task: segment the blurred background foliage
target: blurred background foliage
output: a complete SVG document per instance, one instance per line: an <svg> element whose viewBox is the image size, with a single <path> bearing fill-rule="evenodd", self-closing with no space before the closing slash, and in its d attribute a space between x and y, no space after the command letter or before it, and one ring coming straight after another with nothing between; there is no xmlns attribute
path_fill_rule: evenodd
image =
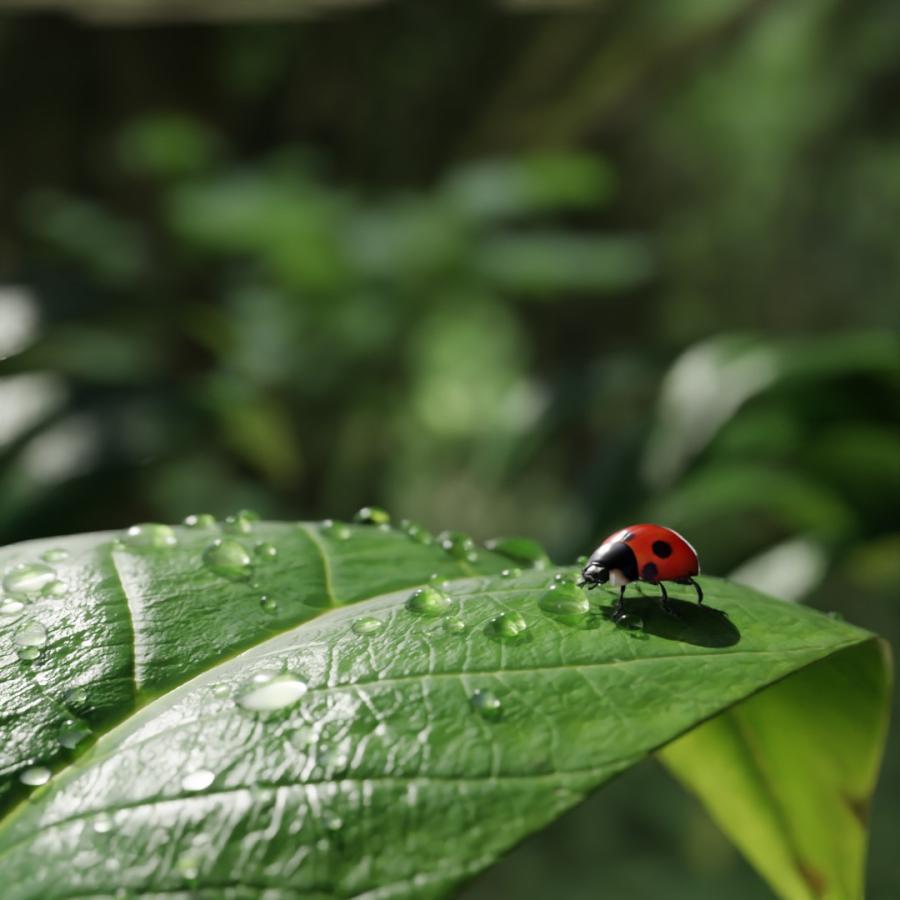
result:
<svg viewBox="0 0 900 900"><path fill-rule="evenodd" d="M265 22L172 24L167 18L216 19L212 4L68 2L68 9L117 22L96 24L6 1L0 32L0 542L252 507L267 517L346 517L374 501L433 528L466 528L479 540L514 531L542 539L555 559L569 562L625 522L657 519L687 532L707 570L834 611L894 638L900 637L900 251L900 8L893 0L765 2L450 3L316 4L316 15ZM468 897L629 897L764 897L767 891L680 790L647 764L518 850L469 889ZM900 896L892 848L900 838L900 755L895 738L874 815L871 897Z"/></svg>

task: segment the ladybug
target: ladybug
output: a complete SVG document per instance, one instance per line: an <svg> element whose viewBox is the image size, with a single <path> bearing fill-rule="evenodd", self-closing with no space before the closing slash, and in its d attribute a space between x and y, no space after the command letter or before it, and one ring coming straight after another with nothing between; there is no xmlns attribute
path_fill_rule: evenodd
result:
<svg viewBox="0 0 900 900"><path fill-rule="evenodd" d="M622 529L609 536L593 553L583 569L579 586L587 585L589 590L607 582L620 588L619 599L613 611L614 617L623 613L623 601L627 585L635 580L659 585L663 609L674 614L663 581L694 585L699 605L703 603L703 593L699 584L692 577L700 572L697 553L688 541L674 530L654 524L639 524Z"/></svg>

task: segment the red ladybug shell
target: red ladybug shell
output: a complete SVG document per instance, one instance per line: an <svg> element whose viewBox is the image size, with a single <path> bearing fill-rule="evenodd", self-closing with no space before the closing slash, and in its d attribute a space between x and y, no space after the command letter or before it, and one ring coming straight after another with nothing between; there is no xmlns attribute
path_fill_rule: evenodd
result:
<svg viewBox="0 0 900 900"><path fill-rule="evenodd" d="M635 556L640 580L652 583L663 581L677 581L700 573L700 567L696 551L686 539L674 530L654 524L639 524L626 527L609 536L601 546L618 542L624 543L631 548Z"/></svg>

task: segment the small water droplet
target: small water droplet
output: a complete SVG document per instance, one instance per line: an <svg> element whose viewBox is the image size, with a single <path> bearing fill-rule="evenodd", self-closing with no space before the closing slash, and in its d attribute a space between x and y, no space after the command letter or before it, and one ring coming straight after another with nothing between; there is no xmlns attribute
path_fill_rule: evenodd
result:
<svg viewBox="0 0 900 900"><path fill-rule="evenodd" d="M88 695L86 688L82 687L76 687L71 689L64 694L64 701L67 706L81 706L87 703Z"/></svg>
<svg viewBox="0 0 900 900"><path fill-rule="evenodd" d="M488 721L495 721L499 720L502 714L502 704L500 699L490 690L476 690L471 696L469 702L472 709L484 719Z"/></svg>
<svg viewBox="0 0 900 900"><path fill-rule="evenodd" d="M240 581L249 579L252 573L252 558L244 546L235 540L229 539L217 540L207 547L203 554L204 564L215 573L234 581Z"/></svg>
<svg viewBox="0 0 900 900"><path fill-rule="evenodd" d="M454 531L444 531L438 535L437 540L440 546L451 556L457 559L464 560L472 553L476 553L475 543L469 535L462 532Z"/></svg>
<svg viewBox="0 0 900 900"><path fill-rule="evenodd" d="M520 565L532 568L542 569L546 567L550 561L543 547L537 542L529 538L517 537L492 539L484 543L487 549Z"/></svg>
<svg viewBox="0 0 900 900"><path fill-rule="evenodd" d="M105 834L111 832L113 828L113 822L111 818L104 814L100 814L94 821L92 827L94 832L100 834Z"/></svg>
<svg viewBox="0 0 900 900"><path fill-rule="evenodd" d="M267 595L263 595L260 599L260 606L265 612L272 613L277 612L278 606L277 600Z"/></svg>
<svg viewBox="0 0 900 900"><path fill-rule="evenodd" d="M65 584L58 580L54 580L47 584L41 592L41 596L50 599L57 598L66 595L68 590Z"/></svg>
<svg viewBox="0 0 900 900"><path fill-rule="evenodd" d="M37 659L47 642L47 629L40 623L32 619L23 624L13 637L13 642L20 658L27 661L32 661Z"/></svg>
<svg viewBox="0 0 900 900"><path fill-rule="evenodd" d="M467 630L467 626L463 619L456 616L450 616L444 621L443 626L444 630L448 633L457 635L465 633Z"/></svg>
<svg viewBox="0 0 900 900"><path fill-rule="evenodd" d="M157 523L142 523L131 526L126 532L123 541L129 547L156 548L160 549L174 547L177 543L177 537L173 529L168 525Z"/></svg>
<svg viewBox="0 0 900 900"><path fill-rule="evenodd" d="M385 509L374 506L364 506L358 510L354 516L354 521L360 524L383 525L389 525L391 520L390 514Z"/></svg>
<svg viewBox="0 0 900 900"><path fill-rule="evenodd" d="M41 766L30 767L20 772L19 777L20 782L28 786L40 786L45 784L50 780L52 772L48 768Z"/></svg>
<svg viewBox="0 0 900 900"><path fill-rule="evenodd" d="M278 550L274 545L268 542L259 541L254 546L254 555L261 559L272 559L278 557Z"/></svg>
<svg viewBox="0 0 900 900"><path fill-rule="evenodd" d="M305 682L293 675L285 673L269 679L261 684L255 683L239 697L237 702L243 709L253 712L272 712L284 709L296 703L308 691L308 686Z"/></svg>
<svg viewBox="0 0 900 900"><path fill-rule="evenodd" d="M405 520L401 525L401 529L411 540L424 545L430 545L434 540L433 535L421 525L417 523Z"/></svg>
<svg viewBox="0 0 900 900"><path fill-rule="evenodd" d="M452 609L453 603L450 597L442 591L432 586L427 586L415 590L408 598L406 602L406 608L410 611L419 615L430 617L441 617Z"/></svg>
<svg viewBox="0 0 900 900"><path fill-rule="evenodd" d="M215 773L208 769L198 769L184 776L181 780L181 786L184 791L191 792L197 792L202 791L209 787L213 782L215 778Z"/></svg>
<svg viewBox="0 0 900 900"><path fill-rule="evenodd" d="M493 618L486 627L485 632L489 637L509 642L521 640L527 635L528 624L519 611L507 611Z"/></svg>
<svg viewBox="0 0 900 900"><path fill-rule="evenodd" d="M584 592L573 583L566 581L554 581L546 592L539 600L539 606L545 612L555 616L582 616L590 611L590 603Z"/></svg>
<svg viewBox="0 0 900 900"><path fill-rule="evenodd" d="M326 519L321 523L320 528L325 535L334 540L343 541L349 540L352 535L352 530L350 526L345 523L335 521L330 519Z"/></svg>
<svg viewBox="0 0 900 900"><path fill-rule="evenodd" d="M16 566L6 574L3 580L3 588L9 594L25 598L33 598L39 596L51 585L57 581L55 570L45 565L27 563Z"/></svg>
<svg viewBox="0 0 900 900"><path fill-rule="evenodd" d="M198 513L186 516L183 521L184 525L193 529L207 529L216 527L216 519L212 514L206 513Z"/></svg>
<svg viewBox="0 0 900 900"><path fill-rule="evenodd" d="M501 570L500 575L504 578L508 578L517 577L521 576L522 572L517 566L513 568L508 568Z"/></svg>
<svg viewBox="0 0 900 900"><path fill-rule="evenodd" d="M383 621L377 618L369 616L364 616L355 620L350 629L356 634L362 636L371 636L379 634L383 631L385 626Z"/></svg>
<svg viewBox="0 0 900 900"><path fill-rule="evenodd" d="M230 688L228 684L220 683L213 686L211 691L214 697L223 698L230 694Z"/></svg>
<svg viewBox="0 0 900 900"><path fill-rule="evenodd" d="M40 558L45 562L52 563L62 562L68 559L70 555L69 551L63 548L51 548L42 553Z"/></svg>
<svg viewBox="0 0 900 900"><path fill-rule="evenodd" d="M644 621L641 616L634 613L622 612L614 617L614 622L617 627L630 632L642 632L644 628Z"/></svg>
<svg viewBox="0 0 900 900"><path fill-rule="evenodd" d="M63 722L59 730L58 739L60 744L66 749L73 750L91 735L91 729L83 722L76 720L70 719Z"/></svg>
<svg viewBox="0 0 900 900"><path fill-rule="evenodd" d="M237 534L248 534L253 531L254 525L259 520L259 516L255 512L248 510L242 510L235 514L227 516L223 521L223 530L230 533Z"/></svg>
<svg viewBox="0 0 900 900"><path fill-rule="evenodd" d="M0 602L0 616L9 617L14 617L19 615L23 610L25 605L23 602L11 599L5 599Z"/></svg>
<svg viewBox="0 0 900 900"><path fill-rule="evenodd" d="M200 859L196 854L188 852L180 856L175 864L178 871L185 879L193 881L199 877Z"/></svg>

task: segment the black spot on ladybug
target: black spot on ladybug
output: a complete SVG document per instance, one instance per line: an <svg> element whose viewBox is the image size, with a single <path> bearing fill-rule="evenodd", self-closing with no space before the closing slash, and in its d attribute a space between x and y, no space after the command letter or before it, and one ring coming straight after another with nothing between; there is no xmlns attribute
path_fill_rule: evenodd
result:
<svg viewBox="0 0 900 900"><path fill-rule="evenodd" d="M622 536L621 541L628 542L634 538L634 534L629 531Z"/></svg>
<svg viewBox="0 0 900 900"><path fill-rule="evenodd" d="M668 558L672 552L672 547L667 541L658 540L653 542L652 546L652 550L655 555L663 559Z"/></svg>
<svg viewBox="0 0 900 900"><path fill-rule="evenodd" d="M650 582L655 581L658 575L658 568L653 562L648 562L641 568L641 579Z"/></svg>

